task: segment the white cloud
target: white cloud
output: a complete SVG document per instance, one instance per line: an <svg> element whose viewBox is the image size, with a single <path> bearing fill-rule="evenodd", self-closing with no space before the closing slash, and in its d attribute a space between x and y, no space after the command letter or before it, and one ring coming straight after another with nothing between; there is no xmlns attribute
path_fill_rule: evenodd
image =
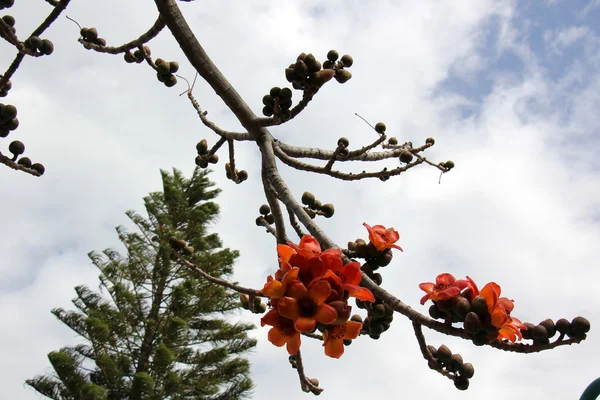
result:
<svg viewBox="0 0 600 400"><path fill-rule="evenodd" d="M379 181L344 183L281 168L295 196L307 190L336 205L336 215L321 224L340 245L366 234L361 222L391 224L399 230L404 251L383 271L385 287L422 312L418 284L448 270L460 276L469 275L481 283L496 280L516 303L515 315L530 321L584 315L594 323L599 319L594 290L587 282L599 281L593 249L600 238L598 224L600 199L598 166L596 162L600 79L597 57L576 61L557 79L550 78L542 61L537 58L514 23L519 16L512 3L435 1L415 3L273 2L195 2L182 5L202 44L241 94L258 113L262 96L274 85L285 85L283 70L302 50L322 57L331 47L354 56L353 79L345 85L328 84L299 118L271 131L287 143L333 147L339 136L349 137L352 147L374 140L374 133L352 114L356 111L372 122L385 121L390 135L419 144L432 135L437 143L426 156L435 161L454 159L457 167L437 184L438 172L424 167L383 184ZM142 196L160 188L159 168L177 167L190 174L197 140L204 137L215 142L184 97L176 96L186 86L166 90L144 65L126 65L121 58L87 52L76 44L77 27L62 19L47 34L56 44L55 56L26 61L13 80L14 89L6 100L18 106L22 126L9 138L23 140L32 159L46 163L47 174L39 180L3 169L4 211L1 225L11 230L0 246L0 308L6 313L8 328L0 330L0 352L5 358L3 395L13 398L37 398L22 387L23 380L49 368L45 353L78 340L48 313L51 307L68 307L73 285L86 283L95 288L97 272L90 267L85 254L91 250L119 246L112 227L126 222L123 211L132 208L142 212ZM400 316L378 342L362 338L351 345L341 360L326 359L319 343L304 339L306 372L319 378L326 390L320 398L418 396L453 399L576 398L592 380L598 343L593 332L585 343L529 356L499 352L425 331L432 344L445 343L475 365L476 374L467 393L457 392L446 379L429 370L421 358L408 322ZM235 279L258 288L275 267L273 240L253 225L258 208L264 201L258 178L257 152L252 144L241 144L236 151L238 164L249 171L250 179L238 187L224 178L220 164L212 176L221 188L222 217L215 227L227 246L242 250ZM105 2L92 5L74 2L67 13L85 26L95 25L110 42L122 43L144 31L156 19L154 7L141 1ZM257 400L283 393L289 399L304 398L284 351L266 342L267 328L252 333L261 340L252 360ZM438 87L456 69L488 75L494 84L472 116L460 113L460 105L475 102ZM211 118L224 128L241 129L207 85L199 82L194 93ZM499 75L483 53L489 47L516 52L526 65L524 74ZM193 73L166 32L150 45L157 57L180 61L182 74L191 79ZM553 43L571 44L577 34L567 30L552 35ZM35 25L22 5L17 5L17 27ZM493 18L501 26L498 42L489 44L488 25ZM257 316L242 316L257 323Z"/></svg>

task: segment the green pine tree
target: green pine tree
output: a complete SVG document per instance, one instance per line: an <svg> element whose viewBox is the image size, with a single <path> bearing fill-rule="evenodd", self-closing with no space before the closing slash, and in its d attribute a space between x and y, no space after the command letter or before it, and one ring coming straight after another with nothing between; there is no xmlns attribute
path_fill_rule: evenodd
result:
<svg viewBox="0 0 600 400"><path fill-rule="evenodd" d="M253 385L249 377L249 362L243 355L257 343L246 335L253 325L229 322L223 316L239 308L239 298L229 290L209 282L173 260L169 238L174 235L188 243L187 258L215 277L226 278L232 274L232 266L239 252L223 248L217 233L208 233L209 224L218 216L219 206L212 201L219 193L202 170L196 169L191 179L185 179L177 169L172 175L162 171L164 191L152 193L144 199L148 215L147 219L131 211L126 213L140 231L133 234L118 226L117 231L127 250L126 258L112 250L88 253L92 261L100 271L100 294L84 286L75 287L77 295L73 302L77 310L69 311L59 308L51 310L55 316L84 339L85 343L51 352L48 356L55 373L26 380L27 384L46 397L63 400L128 399L241 399L249 395Z"/></svg>

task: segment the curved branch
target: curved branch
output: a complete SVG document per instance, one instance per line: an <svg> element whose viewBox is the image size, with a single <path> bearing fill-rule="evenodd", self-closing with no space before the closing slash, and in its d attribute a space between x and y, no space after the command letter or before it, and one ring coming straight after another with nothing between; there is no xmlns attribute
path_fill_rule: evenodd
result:
<svg viewBox="0 0 600 400"><path fill-rule="evenodd" d="M136 39L122 45L116 47L106 46L100 46L86 41L80 38L78 41L84 45L88 49L90 49L100 53L115 54L120 54L141 46L155 38L162 30L165 26L165 24L159 16L151 28Z"/></svg>

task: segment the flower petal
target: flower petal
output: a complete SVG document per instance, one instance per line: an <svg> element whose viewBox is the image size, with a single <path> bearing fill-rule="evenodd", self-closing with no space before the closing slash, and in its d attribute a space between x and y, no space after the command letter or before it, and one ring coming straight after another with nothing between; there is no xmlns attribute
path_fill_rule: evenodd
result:
<svg viewBox="0 0 600 400"><path fill-rule="evenodd" d="M436 278L436 285L453 285L456 281L456 279L452 274L448 273L441 273L443 274L439 274Z"/></svg>
<svg viewBox="0 0 600 400"><path fill-rule="evenodd" d="M290 258L297 253L296 252L296 251L289 246L281 244L277 245L277 250L279 258L284 261L289 262Z"/></svg>
<svg viewBox="0 0 600 400"><path fill-rule="evenodd" d="M299 246L299 247L303 249L308 250L314 253L321 253L321 247L317 240L313 237L309 235L304 235L300 241Z"/></svg>
<svg viewBox="0 0 600 400"><path fill-rule="evenodd" d="M282 318L281 316L276 309L272 309L264 315L261 319L261 326L269 325L272 326L276 326L280 324L281 324L281 320Z"/></svg>
<svg viewBox="0 0 600 400"><path fill-rule="evenodd" d="M296 333L290 337L287 343L287 347L286 347L289 354L292 355L297 354L300 348L301 342L301 337L299 333Z"/></svg>
<svg viewBox="0 0 600 400"><path fill-rule="evenodd" d="M305 332L309 332L313 331L315 327L317 322L315 319L303 317L301 317L294 321L294 327L296 331L301 333Z"/></svg>
<svg viewBox="0 0 600 400"><path fill-rule="evenodd" d="M354 297L360 300L374 302L375 299L372 293L369 289L365 288L355 285L349 285L347 284L342 287L348 292L350 297Z"/></svg>
<svg viewBox="0 0 600 400"><path fill-rule="evenodd" d="M319 322L325 324L329 324L334 323L338 316L337 312L334 308L327 304L322 304L318 306L314 316L314 319Z"/></svg>
<svg viewBox="0 0 600 400"><path fill-rule="evenodd" d="M262 293L266 296L273 298L279 298L283 296L284 295L284 291L282 282L276 280L272 280L272 281L266 283L262 289Z"/></svg>
<svg viewBox="0 0 600 400"><path fill-rule="evenodd" d="M427 300L429 300L432 294L432 292L427 293L425 296L424 296L421 298L420 303L422 305L424 305Z"/></svg>
<svg viewBox="0 0 600 400"><path fill-rule="evenodd" d="M345 328L343 336L344 339L354 339L359 336L361 330L363 325L362 323L354 321L347 321L345 324Z"/></svg>
<svg viewBox="0 0 600 400"><path fill-rule="evenodd" d="M309 296L315 301L317 305L322 305L329 296L331 292L331 286L327 281L323 280L319 280L313 284L309 290Z"/></svg>
<svg viewBox="0 0 600 400"><path fill-rule="evenodd" d="M288 297L292 297L296 299L300 299L308 296L308 291L304 284L297 280L290 283L287 288L286 293Z"/></svg>
<svg viewBox="0 0 600 400"><path fill-rule="evenodd" d="M419 288L426 292L426 293L430 293L434 291L435 285L433 282L427 282L419 284Z"/></svg>
<svg viewBox="0 0 600 400"><path fill-rule="evenodd" d="M299 312L298 300L296 298L288 297L282 297L278 303L277 309L280 315L284 317L292 320L296 320L300 317Z"/></svg>
<svg viewBox="0 0 600 400"><path fill-rule="evenodd" d="M269 330L268 335L268 340L274 345L278 347L281 347L288 342L288 336L284 335L283 332L276 327L274 327Z"/></svg>
<svg viewBox="0 0 600 400"><path fill-rule="evenodd" d="M342 273L343 278L345 284L355 285L359 285L362 279L362 274L360 268L360 263L356 262L352 262L343 266Z"/></svg>
<svg viewBox="0 0 600 400"><path fill-rule="evenodd" d="M339 358L344 354L344 349L343 340L339 338L329 338L324 344L325 350L325 354L330 357L335 358Z"/></svg>

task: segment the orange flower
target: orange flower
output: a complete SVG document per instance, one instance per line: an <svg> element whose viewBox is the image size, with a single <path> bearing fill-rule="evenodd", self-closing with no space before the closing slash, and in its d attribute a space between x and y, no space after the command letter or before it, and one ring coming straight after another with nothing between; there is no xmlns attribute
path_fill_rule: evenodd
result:
<svg viewBox="0 0 600 400"><path fill-rule="evenodd" d="M325 303L331 292L331 288L328 282L324 281L319 281L312 285L309 290L301 281L293 281L288 287L286 293L288 296L280 298L277 304L277 309L280 315L294 321L294 326L297 332L310 332L315 329L317 322L325 324L332 324L337 318L337 311L332 307Z"/></svg>
<svg viewBox="0 0 600 400"><path fill-rule="evenodd" d="M279 244L277 248L280 263L285 266L285 262L292 266L300 268L299 275L299 279L306 285L314 279L323 275L327 268L327 264L338 260L342 264L342 252L338 249L328 249L322 252L320 246L316 239L309 235L304 235L299 244L288 243L285 245Z"/></svg>
<svg viewBox="0 0 600 400"><path fill-rule="evenodd" d="M388 248L394 248L403 251L402 248L395 244L393 244L399 240L399 233L392 228L387 228L381 225L376 225L372 227L365 223L362 224L367 228L369 235L369 240L375 247L378 251L382 251Z"/></svg>
<svg viewBox="0 0 600 400"><path fill-rule="evenodd" d="M488 306L488 310L491 316L491 324L499 329L498 339L506 339L514 342L518 339L522 339L522 335L521 330L526 330L527 328L521 321L509 315L514 308L514 301L504 297L500 297L501 287L494 282L490 282L483 287L479 294L484 297Z"/></svg>
<svg viewBox="0 0 600 400"><path fill-rule="evenodd" d="M426 295L422 297L420 303L423 305L427 300L431 299L432 301L445 300L451 299L459 295L463 289L470 286L470 283L464 280L458 280L452 275L448 273L442 273L436 277L436 283L428 282L419 284L419 288L426 292Z"/></svg>
<svg viewBox="0 0 600 400"><path fill-rule="evenodd" d="M333 263L328 265L328 269L322 277L316 279L324 279L336 277L339 279L333 279L333 282L329 281L333 289L336 286L334 282L340 282L342 289L348 292L348 296L357 298L363 301L368 301L372 302L375 301L374 297L370 290L360 286L362 276L360 268L360 263L354 262L344 265L343 266L340 259L340 263L335 265Z"/></svg>
<svg viewBox="0 0 600 400"><path fill-rule="evenodd" d="M288 286L290 282L296 280L299 272L299 268L290 268L283 276L282 281L274 280L270 275L267 279L267 282L262 289L262 293L272 299L280 298L284 296Z"/></svg>
<svg viewBox="0 0 600 400"><path fill-rule="evenodd" d="M261 318L261 326L269 325L273 327L268 331L268 340L276 346L281 347L285 344L289 354L292 355L298 353L301 342L300 334L294 327L294 322L291 320L283 317L278 313L276 309L272 309Z"/></svg>
<svg viewBox="0 0 600 400"><path fill-rule="evenodd" d="M344 352L344 348L343 339L355 339L359 335L362 328L362 323L354 321L347 321L343 324L334 326L323 332L324 346L326 355L333 358L340 358Z"/></svg>

